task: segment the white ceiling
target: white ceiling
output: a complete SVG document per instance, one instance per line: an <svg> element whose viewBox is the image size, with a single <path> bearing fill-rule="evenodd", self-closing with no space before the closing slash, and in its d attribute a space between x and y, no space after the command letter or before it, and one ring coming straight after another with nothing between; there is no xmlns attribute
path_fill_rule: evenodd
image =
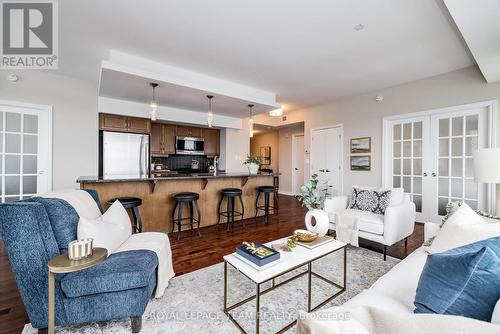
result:
<svg viewBox="0 0 500 334"><path fill-rule="evenodd" d="M445 3L467 44L486 80L490 83L500 81L500 0L478 0L474 1L464 0L445 0Z"/></svg>
<svg viewBox="0 0 500 334"><path fill-rule="evenodd" d="M84 0L59 0L60 73L98 81L101 60L106 59L108 50L112 49L276 93L280 101L288 110L327 102L342 97L375 90L467 67L474 63L441 0L388 0L378 1L356 0L275 0L271 1L225 0L210 1L202 0ZM357 31L352 28L361 23L365 25L365 30Z"/></svg>

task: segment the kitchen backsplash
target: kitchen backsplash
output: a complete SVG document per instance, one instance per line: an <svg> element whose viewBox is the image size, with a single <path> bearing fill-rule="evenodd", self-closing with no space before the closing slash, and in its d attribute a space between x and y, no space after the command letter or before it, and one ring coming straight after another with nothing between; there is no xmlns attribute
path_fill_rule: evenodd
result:
<svg viewBox="0 0 500 334"><path fill-rule="evenodd" d="M208 171L209 164L213 163L213 159L210 159L205 156L195 155L171 155L167 157L152 157L152 164L162 164L170 170L174 171L179 170L192 169L192 164L193 160L199 161L199 171Z"/></svg>

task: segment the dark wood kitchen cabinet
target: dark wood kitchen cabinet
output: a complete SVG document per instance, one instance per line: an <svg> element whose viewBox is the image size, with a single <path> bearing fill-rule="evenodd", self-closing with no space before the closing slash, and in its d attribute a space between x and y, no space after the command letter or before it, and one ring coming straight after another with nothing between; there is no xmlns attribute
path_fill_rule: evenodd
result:
<svg viewBox="0 0 500 334"><path fill-rule="evenodd" d="M175 153L175 125L164 124L160 123L152 123L151 128L150 143L151 155L166 155Z"/></svg>
<svg viewBox="0 0 500 334"><path fill-rule="evenodd" d="M149 134L151 129L151 123L149 119L125 116L119 115L99 113L99 130L112 131L129 132L134 133Z"/></svg>
<svg viewBox="0 0 500 334"><path fill-rule="evenodd" d="M202 134L203 139L204 137L204 146L205 154L210 157L217 156L219 156L220 139L219 130L215 129L203 129Z"/></svg>
<svg viewBox="0 0 500 334"><path fill-rule="evenodd" d="M149 119L130 117L128 117L128 128L129 132L140 133L150 133L151 126L151 122Z"/></svg>
<svg viewBox="0 0 500 334"><path fill-rule="evenodd" d="M186 137L194 137L201 138L202 136L202 128L185 126L177 126L176 133L177 136Z"/></svg>

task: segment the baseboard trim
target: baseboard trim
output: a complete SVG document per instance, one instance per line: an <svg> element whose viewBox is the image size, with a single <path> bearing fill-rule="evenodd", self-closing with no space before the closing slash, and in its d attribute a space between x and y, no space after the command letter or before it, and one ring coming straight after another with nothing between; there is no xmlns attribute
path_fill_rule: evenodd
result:
<svg viewBox="0 0 500 334"><path fill-rule="evenodd" d="M279 194L291 196L295 196L295 194L292 194L294 193L287 191L283 191L282 190L278 191Z"/></svg>

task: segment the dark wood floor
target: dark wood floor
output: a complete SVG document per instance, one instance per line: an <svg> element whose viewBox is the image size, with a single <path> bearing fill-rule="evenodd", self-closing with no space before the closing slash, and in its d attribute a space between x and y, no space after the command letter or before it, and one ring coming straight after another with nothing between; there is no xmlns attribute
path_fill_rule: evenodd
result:
<svg viewBox="0 0 500 334"><path fill-rule="evenodd" d="M174 237L170 237L173 256L174 268L177 276L221 262L223 256L230 253L244 241L253 241L266 242L290 235L296 229L304 227L304 216L306 211L293 197L280 195L280 209L279 214L273 216L268 226L260 220L256 223L252 220L246 220L246 229L241 226L241 222L237 222L233 231L227 233L224 225L208 227L201 229L202 234L201 238L194 234L190 236L189 232L184 232L182 240L178 241ZM0 334L7 333L20 333L25 323L29 322L16 286L5 249L0 241ZM408 247L405 251L404 242L400 242L388 249L388 255L401 259L423 244L423 225L417 223L413 235L408 238ZM360 240L360 246L382 253L383 246L379 244L365 240Z"/></svg>

